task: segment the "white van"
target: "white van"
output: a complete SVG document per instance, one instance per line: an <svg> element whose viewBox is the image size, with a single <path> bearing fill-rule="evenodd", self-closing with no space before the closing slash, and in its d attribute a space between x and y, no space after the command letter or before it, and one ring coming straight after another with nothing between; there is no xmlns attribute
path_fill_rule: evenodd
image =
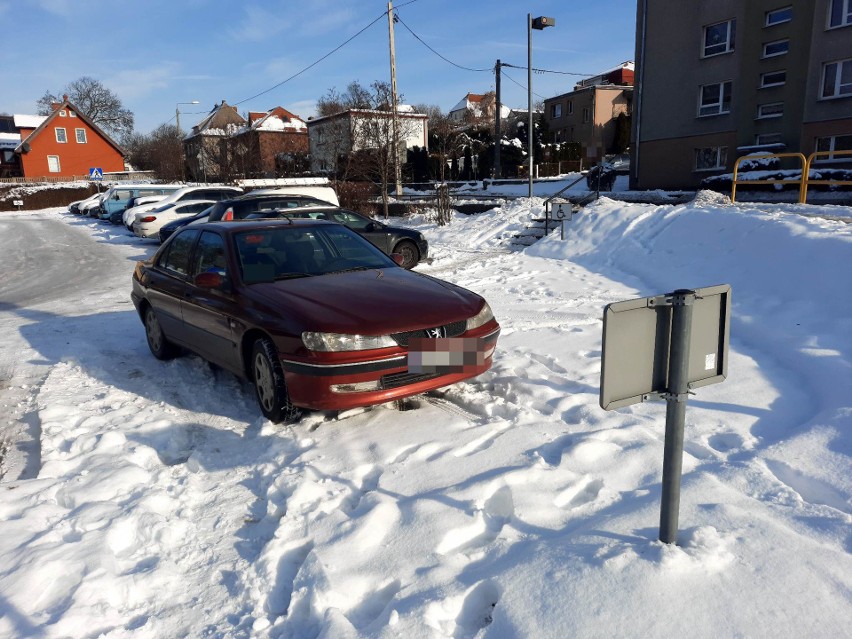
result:
<svg viewBox="0 0 852 639"><path fill-rule="evenodd" d="M103 201L99 215L100 219L109 219L112 214L119 211L124 211L131 199L145 195L167 195L183 187L185 185L173 184L116 184L109 189Z"/></svg>

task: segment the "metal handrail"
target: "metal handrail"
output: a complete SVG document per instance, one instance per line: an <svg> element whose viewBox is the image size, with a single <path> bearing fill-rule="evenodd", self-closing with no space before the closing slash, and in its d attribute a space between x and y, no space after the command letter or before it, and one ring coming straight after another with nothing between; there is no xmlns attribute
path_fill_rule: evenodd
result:
<svg viewBox="0 0 852 639"><path fill-rule="evenodd" d="M777 154L771 154L749 155L738 158L735 162L732 185L731 199L732 203L736 202L736 192L738 184L765 184L769 185L782 184L799 184L799 203L805 203L807 183L807 160L802 153L779 153ZM787 180L738 180L737 177L740 163L749 160L763 160L771 158L782 158L785 157L795 157L800 159L802 163L802 171L798 180L791 179Z"/></svg>
<svg viewBox="0 0 852 639"><path fill-rule="evenodd" d="M814 159L819 156L830 156L832 160L836 155L845 155L852 156L852 150L840 151L817 151L810 154L806 161L806 179L804 187L804 198L801 203L805 203L807 199L807 191L810 184L837 185L844 186L848 186L852 185L852 181L846 180L828 180L818 179L816 180L810 179L810 170Z"/></svg>

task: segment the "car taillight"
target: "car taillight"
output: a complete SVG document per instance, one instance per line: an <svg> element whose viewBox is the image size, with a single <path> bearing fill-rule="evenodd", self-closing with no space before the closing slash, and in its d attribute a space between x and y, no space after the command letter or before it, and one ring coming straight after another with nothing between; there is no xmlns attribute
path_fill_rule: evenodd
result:
<svg viewBox="0 0 852 639"><path fill-rule="evenodd" d="M156 216L147 216L140 219L140 222L144 222L147 223L155 221L157 219Z"/></svg>
<svg viewBox="0 0 852 639"><path fill-rule="evenodd" d="M234 212L232 207L229 207L225 212L222 218L223 221L233 221L234 217Z"/></svg>

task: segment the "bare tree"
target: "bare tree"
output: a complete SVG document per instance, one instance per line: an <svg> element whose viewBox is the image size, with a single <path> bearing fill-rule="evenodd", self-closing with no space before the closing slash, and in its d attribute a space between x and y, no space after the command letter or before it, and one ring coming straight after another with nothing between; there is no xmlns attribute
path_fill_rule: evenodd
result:
<svg viewBox="0 0 852 639"><path fill-rule="evenodd" d="M125 137L124 143L130 155L130 161L137 168L141 170L153 170L158 178L169 181L182 180L184 176L183 156L181 136L176 127L170 124L162 124L149 135L135 133Z"/></svg>
<svg viewBox="0 0 852 639"><path fill-rule="evenodd" d="M69 100L100 127L113 136L122 138L133 133L134 115L130 110L126 109L117 95L97 80L84 76L66 85L62 93L69 95ZM61 103L63 99L47 90L37 103L39 115L49 115L52 111L51 104L56 103Z"/></svg>

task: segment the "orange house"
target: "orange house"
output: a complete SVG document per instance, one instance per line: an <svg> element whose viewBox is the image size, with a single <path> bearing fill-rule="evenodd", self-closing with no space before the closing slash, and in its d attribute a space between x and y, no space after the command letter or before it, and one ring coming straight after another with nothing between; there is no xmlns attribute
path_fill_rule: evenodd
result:
<svg viewBox="0 0 852 639"><path fill-rule="evenodd" d="M20 128L21 142L14 150L19 156L23 176L30 178L88 176L90 168L100 168L105 172L123 171L125 151L74 105L69 102L66 94L61 104L53 104L54 110L34 129L34 121Z"/></svg>

